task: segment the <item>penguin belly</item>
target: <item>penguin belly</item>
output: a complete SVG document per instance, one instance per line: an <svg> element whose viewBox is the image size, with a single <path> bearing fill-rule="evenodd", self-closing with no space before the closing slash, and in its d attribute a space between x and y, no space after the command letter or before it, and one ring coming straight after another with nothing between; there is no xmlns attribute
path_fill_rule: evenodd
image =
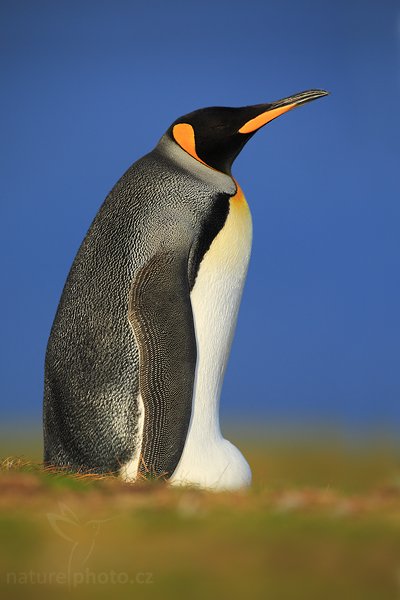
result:
<svg viewBox="0 0 400 600"><path fill-rule="evenodd" d="M252 225L250 210L242 192L239 187L237 194L230 199L229 211L225 224L213 241L201 262L191 296L191 302L195 326L197 349L197 359L191 421L182 456L170 480L173 485L195 485L205 488L217 490L237 489L249 485L251 481L251 472L248 464L238 449L222 437L219 422L219 402L223 381L234 333L251 251Z"/></svg>

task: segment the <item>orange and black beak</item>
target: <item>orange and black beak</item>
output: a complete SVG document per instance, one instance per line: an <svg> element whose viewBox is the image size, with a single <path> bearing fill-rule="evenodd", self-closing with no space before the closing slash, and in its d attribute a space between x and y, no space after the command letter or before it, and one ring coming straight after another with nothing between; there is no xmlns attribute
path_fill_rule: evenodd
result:
<svg viewBox="0 0 400 600"><path fill-rule="evenodd" d="M309 90L274 102L238 108L222 107L214 107L197 110L182 117L175 121L167 132L174 141L193 157L214 169L231 175L231 167L234 160L248 140L262 127L282 114L296 107L329 94L323 90Z"/></svg>
<svg viewBox="0 0 400 600"><path fill-rule="evenodd" d="M329 94L329 93L323 90L309 90L277 101L270 104L263 104L247 108L254 109L258 114L244 123L239 130L239 133L246 134L253 133L269 122L288 111L296 107Z"/></svg>

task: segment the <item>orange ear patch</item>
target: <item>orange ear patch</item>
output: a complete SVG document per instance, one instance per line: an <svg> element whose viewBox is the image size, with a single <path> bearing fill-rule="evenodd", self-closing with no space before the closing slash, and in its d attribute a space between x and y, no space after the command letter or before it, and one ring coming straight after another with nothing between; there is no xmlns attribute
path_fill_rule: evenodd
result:
<svg viewBox="0 0 400 600"><path fill-rule="evenodd" d="M185 123L181 123L174 126L172 132L174 138L178 145L189 154L201 163L206 164L197 154L195 144L195 136L193 127L189 124Z"/></svg>
<svg viewBox="0 0 400 600"><path fill-rule="evenodd" d="M267 111L250 120L246 123L239 129L239 133L251 133L255 131L261 127L279 116L295 107L297 103L293 103Z"/></svg>

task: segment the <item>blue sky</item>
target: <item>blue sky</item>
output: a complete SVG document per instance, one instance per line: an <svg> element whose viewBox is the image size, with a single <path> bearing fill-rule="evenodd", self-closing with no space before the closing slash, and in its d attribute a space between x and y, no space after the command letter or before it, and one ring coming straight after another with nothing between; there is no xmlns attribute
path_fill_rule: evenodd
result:
<svg viewBox="0 0 400 600"><path fill-rule="evenodd" d="M22 417L40 421L44 354L47 339L62 287L78 246L104 197L129 165L152 148L174 119L197 108L215 105L238 106L271 101L310 88L326 88L332 95L284 115L256 134L237 159L234 170L251 207L254 223L253 253L221 406L225 416L306 424L323 421L345 427L400 427L400 303L399 256L400 200L399 196L400 6L392 0L379 3L366 0L306 1L180 1L143 3L122 1L2 1L0 7L1 119L1 266L3 275L0 396L3 420Z"/></svg>

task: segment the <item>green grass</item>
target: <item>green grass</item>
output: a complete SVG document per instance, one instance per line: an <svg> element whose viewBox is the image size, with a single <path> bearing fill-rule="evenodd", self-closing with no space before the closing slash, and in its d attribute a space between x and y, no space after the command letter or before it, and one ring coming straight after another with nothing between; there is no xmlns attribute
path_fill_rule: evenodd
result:
<svg viewBox="0 0 400 600"><path fill-rule="evenodd" d="M172 489L160 481L129 485L112 478L79 477L44 470L31 459L40 460L40 447L36 439L30 445L25 436L24 459L3 460L0 476L0 530L1 598L81 597L86 598L249 598L274 600L299 599L400 600L400 470L398 450L386 441L369 440L368 444L350 445L328 436L323 441L307 440L239 443L253 470L254 484L249 491L234 493L209 493L192 489ZM21 454L22 442L10 437L1 448L2 456Z"/></svg>

